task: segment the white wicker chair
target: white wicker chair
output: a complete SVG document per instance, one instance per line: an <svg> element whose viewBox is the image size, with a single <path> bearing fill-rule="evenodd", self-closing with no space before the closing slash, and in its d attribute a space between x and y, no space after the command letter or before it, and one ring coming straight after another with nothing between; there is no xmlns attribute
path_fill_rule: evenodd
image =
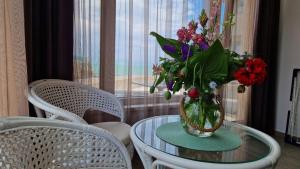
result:
<svg viewBox="0 0 300 169"><path fill-rule="evenodd" d="M57 120L42 119L38 118L12 117L14 118L4 118L0 119L0 168L3 169L82 169L132 169L131 161L128 153L124 145L115 137L110 133L105 130L89 125L82 124L78 124Z"/></svg>
<svg viewBox="0 0 300 169"><path fill-rule="evenodd" d="M87 124L87 122L83 119L84 113L88 110L92 109L101 111L112 115L120 118L120 122L105 122L93 124L92 125L105 129L109 131L114 135L121 141L122 141L127 148L131 157L133 156L134 148L129 135L131 127L128 124L124 123L125 119L124 111L122 105L118 99L112 94L92 87L75 82L68 81L55 79L47 79L43 80L39 80L32 83L29 86L28 100L34 105L37 114L40 118L42 115L42 111L44 111L47 118L54 119L61 119L73 122Z"/></svg>

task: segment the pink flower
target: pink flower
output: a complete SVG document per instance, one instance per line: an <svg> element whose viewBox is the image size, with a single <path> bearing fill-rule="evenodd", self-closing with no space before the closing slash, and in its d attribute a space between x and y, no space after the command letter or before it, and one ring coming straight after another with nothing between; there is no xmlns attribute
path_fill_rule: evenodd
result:
<svg viewBox="0 0 300 169"><path fill-rule="evenodd" d="M188 26L188 28L189 26L188 31L190 34L194 34L196 31L198 27L198 23L193 20L189 22Z"/></svg>
<svg viewBox="0 0 300 169"><path fill-rule="evenodd" d="M195 45L196 43L200 48L201 49L205 51L206 50L210 47L209 46L204 36L200 34L194 34L192 37L192 39Z"/></svg>
<svg viewBox="0 0 300 169"><path fill-rule="evenodd" d="M183 27L177 31L178 41L185 43L189 42L191 40L192 36L192 32L187 29L184 27Z"/></svg>
<svg viewBox="0 0 300 169"><path fill-rule="evenodd" d="M192 37L193 42L197 44L201 44L205 39L201 34L194 34Z"/></svg>
<svg viewBox="0 0 300 169"><path fill-rule="evenodd" d="M160 75L161 72L163 72L163 68L159 65L157 65L153 64L153 69L152 67L153 71L153 74L156 75Z"/></svg>

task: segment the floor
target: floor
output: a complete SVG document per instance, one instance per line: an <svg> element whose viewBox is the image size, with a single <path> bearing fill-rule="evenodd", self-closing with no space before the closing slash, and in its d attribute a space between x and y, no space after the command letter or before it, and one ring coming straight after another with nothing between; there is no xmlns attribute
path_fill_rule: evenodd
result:
<svg viewBox="0 0 300 169"><path fill-rule="evenodd" d="M283 134L278 134L280 133L276 134L275 139L277 140L281 147L282 152L281 154L281 158L280 158L276 168L274 169L300 169L300 146L295 146L284 142L284 138ZM132 161L133 169L144 169L142 164L137 154L135 154Z"/></svg>
<svg viewBox="0 0 300 169"><path fill-rule="evenodd" d="M277 140L281 147L282 153L281 151L281 156L277 165L276 169L300 169L300 146L297 146L285 143L283 134L276 134L275 139Z"/></svg>
<svg viewBox="0 0 300 169"><path fill-rule="evenodd" d="M132 168L135 169L144 169L144 168L141 161L136 152L135 153L132 160Z"/></svg>

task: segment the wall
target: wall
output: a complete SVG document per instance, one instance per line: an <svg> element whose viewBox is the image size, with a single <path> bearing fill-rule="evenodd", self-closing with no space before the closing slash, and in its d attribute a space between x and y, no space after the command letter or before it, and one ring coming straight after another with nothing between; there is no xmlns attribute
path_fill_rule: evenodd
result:
<svg viewBox="0 0 300 169"><path fill-rule="evenodd" d="M290 90L291 86L292 72L294 68L300 68L300 8L300 0L281 0L279 38L279 58L278 62L279 68L277 80L278 80L277 84L277 93L276 116L276 123L275 130L281 132L285 132L286 120L287 116L287 112L290 108L290 104L289 100Z"/></svg>

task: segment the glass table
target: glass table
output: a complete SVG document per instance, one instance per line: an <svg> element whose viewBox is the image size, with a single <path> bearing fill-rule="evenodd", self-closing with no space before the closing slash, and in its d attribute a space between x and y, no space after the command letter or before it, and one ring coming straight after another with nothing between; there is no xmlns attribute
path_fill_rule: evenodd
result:
<svg viewBox="0 0 300 169"><path fill-rule="evenodd" d="M244 169L273 168L276 166L280 153L280 148L277 142L269 136L255 129L236 123L225 121L222 127L224 127L240 135L242 142L241 146L236 149L228 151L214 151L214 152L194 150L176 146L168 143L162 140L156 136L156 129L163 124L172 122L176 122L180 120L179 115L167 115L165 116L159 116L153 117L139 121L132 127L130 135L134 145L143 163L145 169L150 169L155 168L158 166L166 166L171 168L180 169Z"/></svg>

